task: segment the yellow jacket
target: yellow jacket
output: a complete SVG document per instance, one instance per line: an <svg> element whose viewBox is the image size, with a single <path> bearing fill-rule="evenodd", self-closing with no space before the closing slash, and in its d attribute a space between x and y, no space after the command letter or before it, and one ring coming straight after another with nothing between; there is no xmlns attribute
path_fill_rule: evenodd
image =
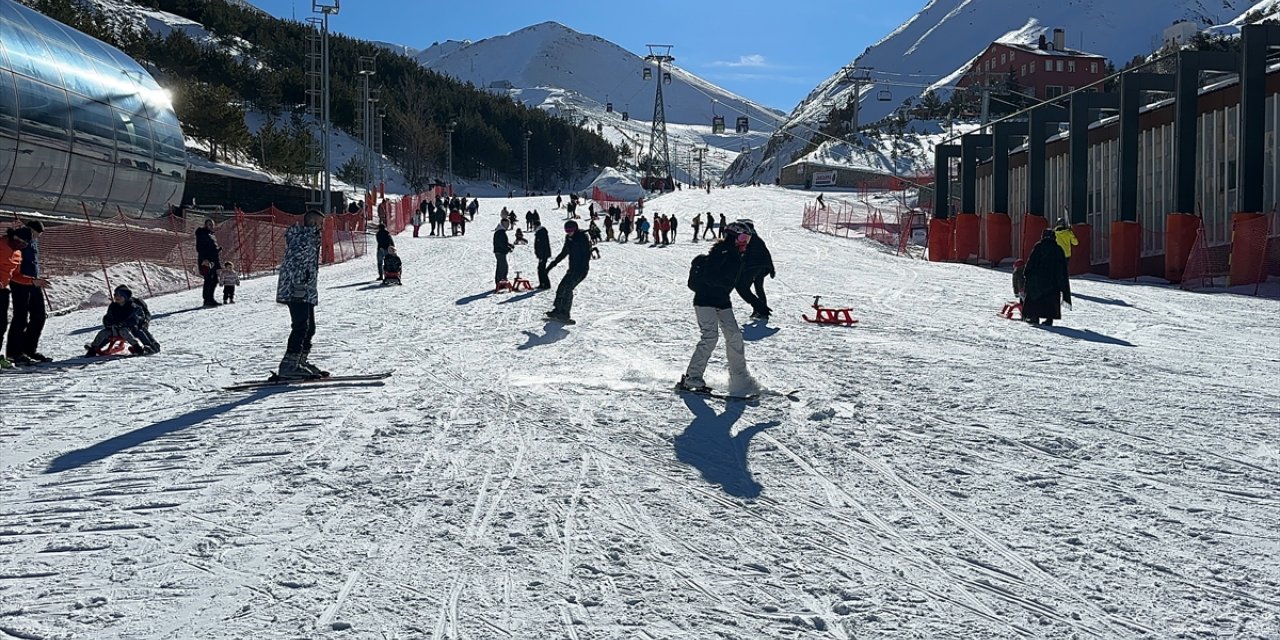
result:
<svg viewBox="0 0 1280 640"><path fill-rule="evenodd" d="M1056 242L1062 250L1065 257L1070 259L1072 252L1071 247L1079 244L1076 236L1070 228L1055 230L1054 233Z"/></svg>

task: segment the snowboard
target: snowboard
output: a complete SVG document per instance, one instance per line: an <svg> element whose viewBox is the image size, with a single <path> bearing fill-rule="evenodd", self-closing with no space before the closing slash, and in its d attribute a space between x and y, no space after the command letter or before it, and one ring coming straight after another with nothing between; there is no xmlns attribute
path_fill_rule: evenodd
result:
<svg viewBox="0 0 1280 640"><path fill-rule="evenodd" d="M388 378L392 375L391 371L378 374L335 376L295 379L272 379L234 384L222 388L227 391L239 391L282 386L320 385L334 383L371 382L383 380Z"/></svg>
<svg viewBox="0 0 1280 640"><path fill-rule="evenodd" d="M792 401L799 401L798 390L793 390L785 392L767 391L763 393L757 394L736 395L712 390L702 391L686 389L677 386L673 388L676 393L685 393L724 400L739 401L757 401L766 396L774 396L783 397Z"/></svg>

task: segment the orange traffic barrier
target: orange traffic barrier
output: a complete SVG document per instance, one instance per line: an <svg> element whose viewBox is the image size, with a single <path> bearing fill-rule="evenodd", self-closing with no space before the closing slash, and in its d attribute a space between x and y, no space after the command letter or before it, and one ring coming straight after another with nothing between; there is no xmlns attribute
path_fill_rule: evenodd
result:
<svg viewBox="0 0 1280 640"><path fill-rule="evenodd" d="M980 257L993 265L998 266L1001 261L1010 257L1012 253L1011 235L1012 229L1011 219L1006 213L992 213L986 214L984 231L985 239L984 254Z"/></svg>
<svg viewBox="0 0 1280 640"><path fill-rule="evenodd" d="M1181 213L1170 213L1166 218L1165 245L1165 278L1173 283L1181 282L1199 229L1201 225L1201 220L1198 216Z"/></svg>
<svg viewBox="0 0 1280 640"><path fill-rule="evenodd" d="M1132 221L1114 221L1111 226L1111 255L1109 269L1109 277L1113 279L1136 279L1139 274L1139 268L1141 249L1141 228L1138 222Z"/></svg>
<svg viewBox="0 0 1280 640"><path fill-rule="evenodd" d="M953 223L954 237L952 248L955 261L967 262L978 257L981 220L978 215L970 213L961 213L956 215Z"/></svg>
<svg viewBox="0 0 1280 640"><path fill-rule="evenodd" d="M952 260L952 221L947 219L934 218L929 221L928 236L928 257L930 261L937 262Z"/></svg>

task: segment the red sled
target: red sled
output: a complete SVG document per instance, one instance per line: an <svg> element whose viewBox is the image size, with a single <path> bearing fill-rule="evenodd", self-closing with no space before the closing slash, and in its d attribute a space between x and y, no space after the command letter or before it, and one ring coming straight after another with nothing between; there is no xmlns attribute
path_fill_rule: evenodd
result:
<svg viewBox="0 0 1280 640"><path fill-rule="evenodd" d="M1018 313L1018 319L1023 319L1023 303L1020 301L1009 301L1004 304L1001 311L997 314L1008 319L1014 319L1014 313Z"/></svg>
<svg viewBox="0 0 1280 640"><path fill-rule="evenodd" d="M801 315L804 320L811 323L850 326L855 324L859 321L851 317L851 308L835 308L823 307L819 304L820 296L815 296L814 301L812 306L815 310L816 318L811 318L806 315Z"/></svg>

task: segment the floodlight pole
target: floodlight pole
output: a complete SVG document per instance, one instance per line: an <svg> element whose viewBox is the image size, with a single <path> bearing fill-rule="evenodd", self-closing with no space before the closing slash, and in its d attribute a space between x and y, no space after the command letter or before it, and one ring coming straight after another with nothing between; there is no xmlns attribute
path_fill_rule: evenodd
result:
<svg viewBox="0 0 1280 640"><path fill-rule="evenodd" d="M331 127L331 89L329 43L329 16L338 14L340 9L340 0L312 0L312 11L322 15L322 103L321 114L323 171L322 184L324 199L323 210L327 212L332 207L331 186L331 152L330 147Z"/></svg>

